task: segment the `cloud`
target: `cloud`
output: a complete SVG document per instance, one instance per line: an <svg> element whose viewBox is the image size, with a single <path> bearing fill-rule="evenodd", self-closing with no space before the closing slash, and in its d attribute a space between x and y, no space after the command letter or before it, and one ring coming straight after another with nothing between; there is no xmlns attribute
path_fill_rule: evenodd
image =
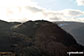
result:
<svg viewBox="0 0 84 56"><path fill-rule="evenodd" d="M33 12L39 12L44 11L42 9L34 6L26 6L25 8L32 11Z"/></svg>
<svg viewBox="0 0 84 56"><path fill-rule="evenodd" d="M36 3L31 1L32 0L4 0L2 1L0 0L0 18L1 20L10 21L8 22L13 21L17 21L22 22L24 20L25 21L29 20L30 17L33 17L33 13L29 10L28 10L25 8L23 7L27 6L31 6L29 7L34 6L36 6Z"/></svg>
<svg viewBox="0 0 84 56"><path fill-rule="evenodd" d="M84 0L76 0L77 4L80 6L84 6Z"/></svg>
<svg viewBox="0 0 84 56"><path fill-rule="evenodd" d="M79 10L69 9L63 11L65 15L75 17L84 15L84 12Z"/></svg>
<svg viewBox="0 0 84 56"><path fill-rule="evenodd" d="M84 16L84 12L79 10L71 9L64 9L66 10L56 11L46 11L44 15L47 14L46 17L46 18L50 18L47 20L54 21L74 21L83 22L82 19L81 17L80 19L80 16ZM78 18L79 17L79 20Z"/></svg>
<svg viewBox="0 0 84 56"><path fill-rule="evenodd" d="M10 21L14 22L15 21L20 22L24 22L30 20L42 20L42 19L50 21L75 21L84 22L82 20L84 19L79 17L84 15L84 12L79 10L72 9L68 9L57 11L49 10L45 8L43 8L39 6L38 5L36 2L32 2L32 0L17 0L17 3L16 0L10 0L12 1L8 0L8 1L10 1L5 4L0 4L0 19L2 20L9 21L10 23ZM15 4L17 5L14 5Z"/></svg>

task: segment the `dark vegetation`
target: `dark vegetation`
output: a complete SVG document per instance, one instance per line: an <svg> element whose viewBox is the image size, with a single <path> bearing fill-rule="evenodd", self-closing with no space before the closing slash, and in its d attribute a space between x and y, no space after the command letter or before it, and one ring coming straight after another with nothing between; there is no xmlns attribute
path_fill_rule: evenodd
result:
<svg viewBox="0 0 84 56"><path fill-rule="evenodd" d="M56 24L46 21L42 20L38 20L36 21L29 21L21 24L21 23L14 22L12 23L13 22L7 23L9 22L0 21L0 49L1 53L3 51L7 52L5 51L10 51L15 53L16 55L17 56L68 56L67 52L74 51L83 51L84 49L84 47L76 42L76 41L70 34L66 32L62 29Z"/></svg>

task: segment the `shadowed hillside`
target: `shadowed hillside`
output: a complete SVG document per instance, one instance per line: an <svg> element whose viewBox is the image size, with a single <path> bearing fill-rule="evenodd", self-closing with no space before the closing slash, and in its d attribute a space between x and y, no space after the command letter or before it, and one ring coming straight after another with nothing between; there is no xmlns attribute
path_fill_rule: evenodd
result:
<svg viewBox="0 0 84 56"><path fill-rule="evenodd" d="M67 52L72 51L83 51L84 49L82 45L81 47L80 43L79 45L72 35L66 32L56 24L54 23L42 20L39 20L35 21L29 21L24 23L20 23L14 22L15 23L9 22L10 23L2 21L0 23L0 31L1 29L0 36L0 45L1 43L0 47L0 51L6 51L4 52L9 51L13 52L18 56L68 56Z"/></svg>

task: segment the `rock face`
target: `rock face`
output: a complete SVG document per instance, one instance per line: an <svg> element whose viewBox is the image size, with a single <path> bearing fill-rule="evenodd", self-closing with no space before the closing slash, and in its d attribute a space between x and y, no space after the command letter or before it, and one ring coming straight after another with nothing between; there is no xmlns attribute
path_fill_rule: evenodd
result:
<svg viewBox="0 0 84 56"><path fill-rule="evenodd" d="M0 28L0 30L3 29L4 30L0 32L0 43L3 43L1 44L0 45L0 51L4 50L5 52L7 48L8 52L9 51L16 53L17 56L23 56L21 55L26 56L68 56L67 52L72 51L82 51L84 50L83 46L82 46L76 42L76 41L70 34L66 32L62 29L56 24L46 21L42 20L38 20L36 21L29 21L21 24L19 23L9 23L7 22L3 25L7 24L6 25L6 28L4 25L3 27L1 25L2 28ZM3 32L4 34L1 33ZM8 33L5 33L6 32ZM1 23L0 26L1 24L2 25Z"/></svg>

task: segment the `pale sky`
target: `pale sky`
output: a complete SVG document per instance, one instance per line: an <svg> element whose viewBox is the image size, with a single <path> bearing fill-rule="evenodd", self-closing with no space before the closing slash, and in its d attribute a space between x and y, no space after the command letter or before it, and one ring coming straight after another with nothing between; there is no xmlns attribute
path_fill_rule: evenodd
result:
<svg viewBox="0 0 84 56"><path fill-rule="evenodd" d="M78 5L76 0L47 0L49 1L41 0L33 0L33 1L38 3L38 5L42 6L40 7L46 8L52 10L57 10L70 9L76 9L84 11L84 6L80 6ZM80 1L84 1L84 0L80 0ZM84 5L84 4L83 3L83 5Z"/></svg>
<svg viewBox="0 0 84 56"><path fill-rule="evenodd" d="M30 20L42 20L42 19L50 21L71 21L84 22L84 0L0 0L0 19L3 20L10 22L16 22L14 21L20 22L24 22Z"/></svg>

